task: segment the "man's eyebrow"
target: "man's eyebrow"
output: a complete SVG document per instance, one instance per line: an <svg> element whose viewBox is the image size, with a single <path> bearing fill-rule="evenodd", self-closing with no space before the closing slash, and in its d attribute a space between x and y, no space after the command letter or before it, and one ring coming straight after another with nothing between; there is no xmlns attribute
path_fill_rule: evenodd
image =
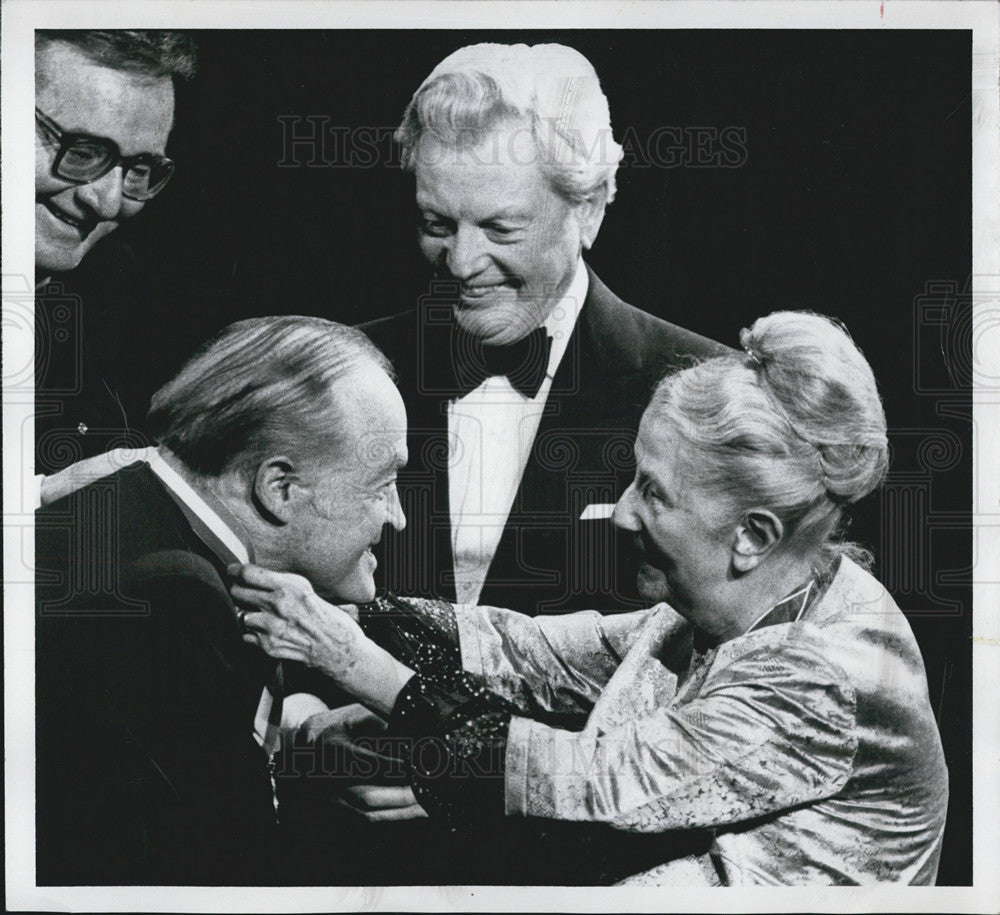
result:
<svg viewBox="0 0 1000 915"><path fill-rule="evenodd" d="M423 198L418 194L416 198L416 208L420 211L439 212L430 202Z"/></svg>
<svg viewBox="0 0 1000 915"><path fill-rule="evenodd" d="M381 468L372 468L369 477L372 482L383 481L387 481L394 478L399 471L405 467L407 460L401 456L397 456L390 466Z"/></svg>
<svg viewBox="0 0 1000 915"><path fill-rule="evenodd" d="M502 221L530 221L531 214L520 209L512 208L510 209L502 209L490 215L483 218L481 222Z"/></svg>
<svg viewBox="0 0 1000 915"><path fill-rule="evenodd" d="M501 221L520 222L530 222L532 217L530 213L518 208L499 209L497 211L481 217L477 220L479 224ZM424 213L432 213L446 219L452 219L432 205L418 196L416 200L416 205L419 212Z"/></svg>

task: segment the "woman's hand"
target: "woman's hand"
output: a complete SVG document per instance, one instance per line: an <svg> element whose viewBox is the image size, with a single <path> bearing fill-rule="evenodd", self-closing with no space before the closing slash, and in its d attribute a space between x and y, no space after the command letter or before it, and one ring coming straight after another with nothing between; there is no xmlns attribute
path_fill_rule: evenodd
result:
<svg viewBox="0 0 1000 915"><path fill-rule="evenodd" d="M318 712L308 717L295 731L294 738L296 744L312 747L340 743L353 744L360 740L369 740L380 737L385 733L387 725L384 719L358 704L352 704Z"/></svg>
<svg viewBox="0 0 1000 915"><path fill-rule="evenodd" d="M275 572L249 564L228 568L234 580L230 588L233 599L247 611L243 617L245 640L257 643L267 654L279 659L294 660L321 671L339 683L344 680L363 655L366 638L355 620L339 608L326 602L316 595L307 579L296 574Z"/></svg>
<svg viewBox="0 0 1000 915"><path fill-rule="evenodd" d="M413 673L367 637L351 614L319 598L304 577L289 573L275 572L250 564L240 566L234 564L227 569L235 581L230 590L235 601L247 611L242 616L245 641L258 645L272 657L300 662L323 673L373 711L388 716L402 687Z"/></svg>
<svg viewBox="0 0 1000 915"><path fill-rule="evenodd" d="M358 772L364 773L365 784L352 783L350 768L344 772L344 778L335 780L328 799L370 822L395 821L427 817L425 810L417 803L411 787L407 784L401 764L374 752L378 737L385 733L386 722L360 705L351 705L318 713L309 717L299 728L294 738L297 745L314 748L321 758L341 758L356 762ZM377 781L373 774L382 774L382 783Z"/></svg>
<svg viewBox="0 0 1000 915"><path fill-rule="evenodd" d="M428 814L416 800L412 788L408 786L361 785L344 787L342 794L333 800L337 805L346 808L369 822L385 822L427 818Z"/></svg>

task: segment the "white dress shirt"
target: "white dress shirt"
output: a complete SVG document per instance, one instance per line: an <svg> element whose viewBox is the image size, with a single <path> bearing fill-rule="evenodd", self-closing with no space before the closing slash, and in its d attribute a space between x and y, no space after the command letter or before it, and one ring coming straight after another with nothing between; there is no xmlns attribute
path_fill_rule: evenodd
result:
<svg viewBox="0 0 1000 915"><path fill-rule="evenodd" d="M449 404L447 418L451 457L448 470L451 528L457 603L476 603L498 546L527 463L554 376L566 350L588 290L589 278L581 257L568 290L543 323L552 340L547 373L535 398L527 398L515 389L505 375L487 378L476 389Z"/></svg>
<svg viewBox="0 0 1000 915"><path fill-rule="evenodd" d="M143 459L147 461L150 469L170 492L198 517L235 557L240 562L245 564L251 560L246 546L217 513L197 492L162 456L156 449L149 449Z"/></svg>

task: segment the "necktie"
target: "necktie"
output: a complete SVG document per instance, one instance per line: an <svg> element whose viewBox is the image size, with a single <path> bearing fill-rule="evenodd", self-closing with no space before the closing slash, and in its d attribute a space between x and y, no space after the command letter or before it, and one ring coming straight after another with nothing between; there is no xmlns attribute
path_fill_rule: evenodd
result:
<svg viewBox="0 0 1000 915"><path fill-rule="evenodd" d="M473 390L487 378L497 376L505 376L519 393L530 399L536 396L547 373L552 340L544 327L538 327L526 336L510 344L496 346L487 344L458 327L453 334L450 354L457 397L461 397Z"/></svg>

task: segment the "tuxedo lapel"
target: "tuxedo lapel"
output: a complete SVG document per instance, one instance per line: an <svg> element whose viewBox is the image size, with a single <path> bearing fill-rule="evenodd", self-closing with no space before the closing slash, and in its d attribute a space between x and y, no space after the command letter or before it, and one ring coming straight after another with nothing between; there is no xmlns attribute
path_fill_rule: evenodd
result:
<svg viewBox="0 0 1000 915"><path fill-rule="evenodd" d="M588 267L589 284L585 302L553 382L508 519L479 601L537 613L595 606L610 610L635 607L634 574L623 565L631 562L607 519L582 521L580 515L589 505L614 503L635 475L632 447L639 420L657 381L667 369L726 351L716 343L634 308L617 298ZM386 531L380 575L397 593L455 599L448 479L448 401L455 394L450 351L455 289L434 287L418 309L365 325L364 329L395 364L409 419L409 465L400 475L400 494L408 520L404 532Z"/></svg>
<svg viewBox="0 0 1000 915"><path fill-rule="evenodd" d="M530 523L531 516L563 514L571 509L566 488L560 482L575 475L599 472L606 437L603 431L611 418L603 389L616 387L616 367L608 364L599 355L595 346L591 317L595 306L589 294L553 381L511 513Z"/></svg>
<svg viewBox="0 0 1000 915"><path fill-rule="evenodd" d="M241 671L248 681L248 694L256 704L262 686L270 679L276 663L258 648L243 642L235 624L235 610L224 584L227 579L226 567L237 558L230 551L198 516L180 500L146 464L137 469L136 480L142 487L143 519L156 518L155 523L173 531L181 548L152 551L143 558L144 574L151 578L159 563L160 574L167 574L167 569L173 569L174 573L185 574L183 561L177 562L184 552L199 556L211 564L218 576L217 585L223 602L231 606L234 626L221 628L220 633L230 629L230 635L236 634L237 638L225 638L216 644L218 655L227 659L233 671Z"/></svg>
<svg viewBox="0 0 1000 915"><path fill-rule="evenodd" d="M513 602L519 607L536 600L556 604L569 597L577 583L568 581L566 569L585 576L592 548L583 549L579 518L588 504L615 502L631 476L631 444L636 421L622 414L622 374L631 375L631 367L608 357L613 350L602 337L614 329L613 315L607 314L610 294L591 271L587 297L553 381L523 475L480 598L482 604ZM607 532L608 522L588 522L588 535L599 526Z"/></svg>

